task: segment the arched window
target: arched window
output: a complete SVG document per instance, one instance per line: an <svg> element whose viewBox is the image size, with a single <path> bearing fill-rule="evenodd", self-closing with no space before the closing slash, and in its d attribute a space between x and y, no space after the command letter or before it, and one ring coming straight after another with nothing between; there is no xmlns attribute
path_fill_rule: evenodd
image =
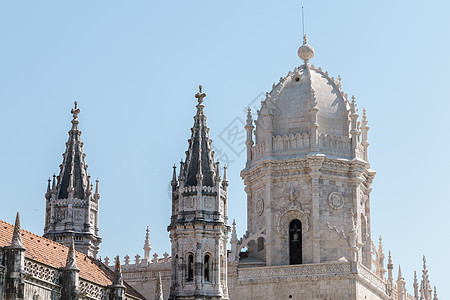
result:
<svg viewBox="0 0 450 300"><path fill-rule="evenodd" d="M264 239L265 238L261 237L257 239L257 245L258 251L260 251L264 250Z"/></svg>
<svg viewBox="0 0 450 300"><path fill-rule="evenodd" d="M189 253L187 257L187 278L186 276L187 281L191 281L193 280L194 272L194 257L192 253Z"/></svg>
<svg viewBox="0 0 450 300"><path fill-rule="evenodd" d="M301 264L302 262L302 225L300 221L301 220L296 219L292 221L291 220L289 227L289 252L290 264Z"/></svg>
<svg viewBox="0 0 450 300"><path fill-rule="evenodd" d="M209 253L204 256L204 280L205 282L209 282L210 280L211 261L211 259Z"/></svg>

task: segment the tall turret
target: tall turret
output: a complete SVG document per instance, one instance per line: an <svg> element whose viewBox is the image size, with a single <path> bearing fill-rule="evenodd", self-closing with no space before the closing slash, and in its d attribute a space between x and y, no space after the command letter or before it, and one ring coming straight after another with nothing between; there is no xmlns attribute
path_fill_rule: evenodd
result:
<svg viewBox="0 0 450 300"><path fill-rule="evenodd" d="M172 257L172 273L170 293L169 299L228 299L226 253L228 235L231 227L227 224L227 183L225 170L223 182L219 173L219 163L214 163L214 153L211 148L212 141L209 137L209 129L206 124L203 101L206 95L199 86L199 92L194 96L198 99L197 112L194 118L194 125L191 130L191 135L185 161L181 162L178 183L174 175L171 182L172 186L172 213L171 222L167 229L170 233Z"/></svg>
<svg viewBox="0 0 450 300"><path fill-rule="evenodd" d="M96 258L101 240L98 227L98 214L100 194L99 193L99 182L97 178L94 192L90 177L87 172L88 167L85 162L85 155L83 152L83 143L81 140L81 132L78 127L79 123L78 117L80 110L75 101L75 106L71 111L73 118L71 122L72 126L69 132L69 138L66 144L66 150L63 156L63 161L60 167L60 173L57 177L53 174L53 182L51 188L49 178L46 195L46 219L44 231L44 237L70 247L73 235L76 250L92 257Z"/></svg>
<svg viewBox="0 0 450 300"><path fill-rule="evenodd" d="M257 114L254 130L251 117L247 117L246 127L247 163L241 173L247 195L247 233L237 247L237 254L247 248L248 261L254 261L267 266L325 263L341 259L354 260L354 266L361 264L371 268L370 197L371 185L376 173L370 169L367 153L368 145L367 132L369 128L365 111L362 120L362 129L355 97L350 98L343 92L340 75L336 79L320 68L310 64L315 52L305 35L297 53L303 62L278 81L266 95ZM348 236L355 244L349 247Z"/></svg>

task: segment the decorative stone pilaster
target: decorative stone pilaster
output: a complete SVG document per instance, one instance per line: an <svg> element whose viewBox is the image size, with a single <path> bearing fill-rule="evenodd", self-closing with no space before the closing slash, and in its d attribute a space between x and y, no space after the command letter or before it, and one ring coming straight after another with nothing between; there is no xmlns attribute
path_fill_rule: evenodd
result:
<svg viewBox="0 0 450 300"><path fill-rule="evenodd" d="M320 199L320 194L319 179L321 175L320 169L324 160L324 155L320 156L307 156L308 165L310 169L311 184L312 206L312 213L311 217L312 221L313 245L313 263L320 263Z"/></svg>
<svg viewBox="0 0 450 300"><path fill-rule="evenodd" d="M351 269L352 273L357 274L358 272L358 242L357 229L356 222L353 216L352 217L352 228L350 232L348 234L349 247L350 257Z"/></svg>

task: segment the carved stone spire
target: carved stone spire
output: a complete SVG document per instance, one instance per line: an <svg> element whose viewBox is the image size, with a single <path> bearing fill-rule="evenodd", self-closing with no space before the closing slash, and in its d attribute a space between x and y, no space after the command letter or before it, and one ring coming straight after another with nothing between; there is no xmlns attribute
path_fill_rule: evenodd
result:
<svg viewBox="0 0 450 300"><path fill-rule="evenodd" d="M60 171L59 180L57 185L58 193L57 197L60 199L64 199L68 198L69 190L73 191L73 198L81 199L85 199L85 188L87 185L87 166L85 162L85 155L82 150L83 144L81 140L81 132L78 127L79 123L78 116L81 110L77 107L77 103L75 100L75 106L71 111L73 118L71 122L73 126L69 132L69 138L66 144L66 150L63 156L63 162L60 167Z"/></svg>
<svg viewBox="0 0 450 300"><path fill-rule="evenodd" d="M417 300L419 299L419 288L418 284L417 275L416 271L414 271L414 280L413 284L414 294L414 299Z"/></svg>
<svg viewBox="0 0 450 300"><path fill-rule="evenodd" d="M159 273L158 277L158 281L156 291L156 300L164 300L163 291L161 275L161 273Z"/></svg>
<svg viewBox="0 0 450 300"><path fill-rule="evenodd" d="M434 295L433 300L438 300L437 291L436 286L434 286Z"/></svg>
<svg viewBox="0 0 450 300"><path fill-rule="evenodd" d="M222 183L222 187L226 190L229 184L228 180L227 179L227 166L224 166L224 173Z"/></svg>
<svg viewBox="0 0 450 300"><path fill-rule="evenodd" d="M114 278L113 285L119 285L119 286L123 285L123 279L120 262L120 258L118 255L116 258L115 267Z"/></svg>
<svg viewBox="0 0 450 300"><path fill-rule="evenodd" d="M393 287L393 264L392 260L391 251L389 251L388 254L388 263L387 267L388 271L388 278L389 288L392 289Z"/></svg>
<svg viewBox="0 0 450 300"><path fill-rule="evenodd" d="M51 180L49 177L48 181L47 190L45 196L45 197L48 201L51 197Z"/></svg>
<svg viewBox="0 0 450 300"><path fill-rule="evenodd" d="M194 117L194 125L191 130L191 137L189 140L189 147L186 153L186 160L184 164L184 169L180 171L180 175L185 178L184 183L185 186L197 186L201 175L202 186L214 186L214 163L212 154L211 143L209 136L209 129L206 123L206 117L203 110L204 109L203 100L206 96L206 94L202 92L202 85L199 86L199 91L195 96L198 100L197 113Z"/></svg>
<svg viewBox="0 0 450 300"><path fill-rule="evenodd" d="M20 216L18 211L16 215L15 223L12 240L10 246L10 247L19 248L23 248L22 241L22 235L20 221Z"/></svg>
<svg viewBox="0 0 450 300"><path fill-rule="evenodd" d="M71 243L69 248L66 262L65 269L76 270L78 270L78 268L76 264L75 249L73 236L72 235Z"/></svg>
<svg viewBox="0 0 450 300"><path fill-rule="evenodd" d="M424 255L423 258L423 262L422 279L420 289L421 299L431 300L432 298L432 290L429 279L428 271L426 265L426 259Z"/></svg>
<svg viewBox="0 0 450 300"><path fill-rule="evenodd" d="M50 190L50 181L48 182L46 195L46 222L44 230L44 237L70 247L72 235L76 241L76 250L90 256L95 258L98 252L101 241L98 228L98 203L100 196L98 189L98 181L97 179L94 196L90 178L87 172L88 167L85 162L85 155L83 152L83 143L81 140L81 134L78 117L80 112L76 101L74 107L71 112L73 118L71 122L72 126L69 132L69 136L64 153L59 175L53 177L53 184ZM91 206L91 202L96 203Z"/></svg>
<svg viewBox="0 0 450 300"><path fill-rule="evenodd" d="M176 166L174 163L173 170L173 174L171 184L174 189L177 186L178 182L176 176Z"/></svg>
<svg viewBox="0 0 450 300"><path fill-rule="evenodd" d="M398 277L396 282L397 284L397 299L400 300L406 300L406 283L402 275L401 268L399 264L398 275Z"/></svg>
<svg viewBox="0 0 450 300"><path fill-rule="evenodd" d="M248 107L247 118L245 127L246 133L246 143L245 141L247 152L247 165L249 165L252 159L252 155L251 150L254 143L253 142L253 129L254 129L251 111L250 107Z"/></svg>
<svg viewBox="0 0 450 300"><path fill-rule="evenodd" d="M144 248L144 259L148 261L146 262L150 262L150 252L152 248L150 242L149 228L147 225L145 240L143 250Z"/></svg>

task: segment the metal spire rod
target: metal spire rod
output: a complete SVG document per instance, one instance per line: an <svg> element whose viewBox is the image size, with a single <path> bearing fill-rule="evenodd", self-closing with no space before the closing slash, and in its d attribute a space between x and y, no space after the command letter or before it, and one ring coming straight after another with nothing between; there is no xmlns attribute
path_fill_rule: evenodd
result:
<svg viewBox="0 0 450 300"><path fill-rule="evenodd" d="M303 36L305 35L305 31L304 18L304 8L302 5L302 22Z"/></svg>

